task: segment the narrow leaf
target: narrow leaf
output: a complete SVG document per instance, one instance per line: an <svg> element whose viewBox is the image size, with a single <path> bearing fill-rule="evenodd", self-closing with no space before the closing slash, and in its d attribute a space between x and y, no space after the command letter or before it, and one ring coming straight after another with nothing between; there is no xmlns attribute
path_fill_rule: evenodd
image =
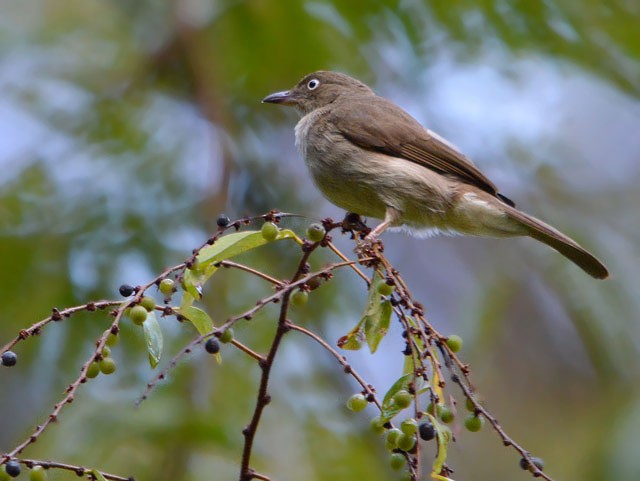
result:
<svg viewBox="0 0 640 481"><path fill-rule="evenodd" d="M378 285L384 281L378 272L376 271L373 276L369 291L367 303L361 322L364 326L365 337L371 353L375 353L381 340L382 340L388 331L392 309L390 302L386 300L383 301L381 296L378 291Z"/></svg>
<svg viewBox="0 0 640 481"><path fill-rule="evenodd" d="M193 299L198 300L201 298L201 288L203 280L201 273L197 273L189 269L186 269L182 278L182 287Z"/></svg>
<svg viewBox="0 0 640 481"><path fill-rule="evenodd" d="M440 474L446 460L447 455L448 445L452 437L450 429L439 421L435 416L427 412L425 413L436 429L438 449L436 458L432 466L432 478L437 479L442 479ZM436 477L440 475L440 478Z"/></svg>
<svg viewBox="0 0 640 481"><path fill-rule="evenodd" d="M90 471L92 476L96 481L107 481L105 477L103 476L101 472L95 469L94 469Z"/></svg>
<svg viewBox="0 0 640 481"><path fill-rule="evenodd" d="M143 324L144 334L151 367L154 368L158 365L161 357L163 346L163 338L160 326L154 312L150 312Z"/></svg>
<svg viewBox="0 0 640 481"><path fill-rule="evenodd" d="M187 306L178 310L179 313L190 321L201 335L211 332L214 328L214 324L212 320L208 314L204 311L194 306Z"/></svg>

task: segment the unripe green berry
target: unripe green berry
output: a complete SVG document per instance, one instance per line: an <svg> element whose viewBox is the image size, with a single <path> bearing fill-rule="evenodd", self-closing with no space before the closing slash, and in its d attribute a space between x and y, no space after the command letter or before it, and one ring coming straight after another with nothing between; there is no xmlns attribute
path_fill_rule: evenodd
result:
<svg viewBox="0 0 640 481"><path fill-rule="evenodd" d="M408 391L404 390L400 390L392 397L396 406L401 409L404 409L410 406L413 399L413 397Z"/></svg>
<svg viewBox="0 0 640 481"><path fill-rule="evenodd" d="M358 393L351 396L347 402L347 408L354 412L359 412L363 410L368 406L368 402L363 394Z"/></svg>
<svg viewBox="0 0 640 481"><path fill-rule="evenodd" d="M35 465L30 471L29 477L30 481L45 481L47 477L46 472L43 466L39 465Z"/></svg>
<svg viewBox="0 0 640 481"><path fill-rule="evenodd" d="M377 288L378 293L384 296L386 296L390 295L393 291L394 287L386 282L384 281L378 283Z"/></svg>
<svg viewBox="0 0 640 481"><path fill-rule="evenodd" d="M375 416L377 417L372 418L370 422L370 426L372 431L377 434L381 434L385 431L384 424L381 419L380 416Z"/></svg>
<svg viewBox="0 0 640 481"><path fill-rule="evenodd" d="M102 348L101 353L102 357L104 358L109 356L111 352L111 349L106 345Z"/></svg>
<svg viewBox="0 0 640 481"><path fill-rule="evenodd" d="M402 469L405 465L406 461L406 459L404 455L400 453L393 453L391 456L390 461L390 465L393 470L398 470Z"/></svg>
<svg viewBox="0 0 640 481"><path fill-rule="evenodd" d="M278 234L278 227L272 222L265 222L261 228L261 233L264 239L268 241L272 241L276 239Z"/></svg>
<svg viewBox="0 0 640 481"><path fill-rule="evenodd" d="M101 372L106 375L113 374L116 370L116 364L113 358L108 357L103 359L99 362L99 367Z"/></svg>
<svg viewBox="0 0 640 481"><path fill-rule="evenodd" d="M1 465L0 468L0 481L10 481L11 479L11 477L7 474L5 466L7 465Z"/></svg>
<svg viewBox="0 0 640 481"><path fill-rule="evenodd" d="M160 292L166 297L170 297L173 293L174 286L174 282L172 279L166 278L160 282L159 287Z"/></svg>
<svg viewBox="0 0 640 481"><path fill-rule="evenodd" d="M447 424L451 423L454 419L454 414L449 407L443 405L441 406L439 415L440 419L446 424Z"/></svg>
<svg viewBox="0 0 640 481"><path fill-rule="evenodd" d="M153 298L148 296L144 296L140 301L140 305L145 308L149 312L154 310L156 306L156 302Z"/></svg>
<svg viewBox="0 0 640 481"><path fill-rule="evenodd" d="M447 338L446 344L453 353L460 351L462 348L463 342L461 337L457 335L452 335Z"/></svg>
<svg viewBox="0 0 640 481"><path fill-rule="evenodd" d="M403 420L400 426L400 428L404 434L409 435L413 435L417 432L418 426L417 422L415 419L411 418L406 418L408 419Z"/></svg>
<svg viewBox="0 0 640 481"><path fill-rule="evenodd" d="M290 300L291 304L295 307L300 307L304 306L307 302L309 297L307 292L305 291L298 290L292 294Z"/></svg>
<svg viewBox="0 0 640 481"><path fill-rule="evenodd" d="M474 404L470 398L466 398L465 403L465 408L470 412L475 412L475 408Z"/></svg>
<svg viewBox="0 0 640 481"><path fill-rule="evenodd" d="M115 346L118 342L119 338L118 336L113 334L114 333L110 333L107 338L105 343L106 343L107 346L111 347Z"/></svg>
<svg viewBox="0 0 640 481"><path fill-rule="evenodd" d="M402 450L407 452L412 450L415 445L416 441L415 436L413 435L408 435L403 433L398 440L398 448Z"/></svg>
<svg viewBox="0 0 640 481"><path fill-rule="evenodd" d="M232 341L234 336L234 333L232 328L226 328L221 334L219 340L223 343L228 343Z"/></svg>
<svg viewBox="0 0 640 481"><path fill-rule="evenodd" d="M197 272L200 268L200 261L195 257L187 263L188 269L193 272Z"/></svg>
<svg viewBox="0 0 640 481"><path fill-rule="evenodd" d="M93 378L97 377L100 372L100 367L98 362L94 361L89 366L87 370L86 377L89 378Z"/></svg>
<svg viewBox="0 0 640 481"><path fill-rule="evenodd" d="M465 420L465 428L471 432L478 432L483 427L484 422L483 418L473 415L475 414L470 414Z"/></svg>
<svg viewBox="0 0 640 481"><path fill-rule="evenodd" d="M321 241L324 237L326 232L324 228L321 224L317 223L312 223L308 228L306 232L308 238L313 242L317 242Z"/></svg>
<svg viewBox="0 0 640 481"><path fill-rule="evenodd" d="M129 313L129 316L133 323L137 325L142 325L147 318L148 313L146 309L142 305L137 305L132 307Z"/></svg>
<svg viewBox="0 0 640 481"><path fill-rule="evenodd" d="M392 450L396 449L398 446L398 440L403 434L401 430L397 428L393 428L387 431L385 440L387 449Z"/></svg>

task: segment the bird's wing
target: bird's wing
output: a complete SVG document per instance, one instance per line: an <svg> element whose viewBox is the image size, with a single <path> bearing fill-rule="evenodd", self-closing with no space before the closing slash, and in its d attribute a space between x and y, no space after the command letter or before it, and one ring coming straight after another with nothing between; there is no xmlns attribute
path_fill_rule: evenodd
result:
<svg viewBox="0 0 640 481"><path fill-rule="evenodd" d="M454 177L468 184L474 185L495 196L504 197L497 193L497 188L471 161L448 142L426 129L407 113L389 100L376 96L364 96L360 98L353 98L348 102L338 104L333 108L329 119L346 139L364 149L404 158L442 174Z"/></svg>

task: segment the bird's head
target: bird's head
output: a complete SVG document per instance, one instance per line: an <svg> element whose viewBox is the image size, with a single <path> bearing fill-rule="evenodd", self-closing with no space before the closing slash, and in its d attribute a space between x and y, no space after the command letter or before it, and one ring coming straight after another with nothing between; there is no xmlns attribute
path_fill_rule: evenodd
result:
<svg viewBox="0 0 640 481"><path fill-rule="evenodd" d="M303 115L330 104L343 96L368 95L374 95L373 91L363 83L345 74L328 71L318 71L307 75L295 86L290 90L274 93L264 98L261 102L294 106Z"/></svg>

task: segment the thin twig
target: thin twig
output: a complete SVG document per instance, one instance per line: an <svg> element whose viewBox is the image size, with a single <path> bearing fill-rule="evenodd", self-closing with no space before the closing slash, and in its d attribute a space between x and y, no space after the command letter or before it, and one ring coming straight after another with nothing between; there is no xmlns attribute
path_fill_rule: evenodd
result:
<svg viewBox="0 0 640 481"><path fill-rule="evenodd" d="M31 469L36 466L41 466L46 469L59 469L73 472L78 476L90 475L95 470L81 466L53 461L21 458L15 458L14 460L24 465L28 468ZM131 477L124 477L108 473L100 470L100 472L104 478L114 481L135 481L135 478ZM0 453L1 457L4 453Z"/></svg>

